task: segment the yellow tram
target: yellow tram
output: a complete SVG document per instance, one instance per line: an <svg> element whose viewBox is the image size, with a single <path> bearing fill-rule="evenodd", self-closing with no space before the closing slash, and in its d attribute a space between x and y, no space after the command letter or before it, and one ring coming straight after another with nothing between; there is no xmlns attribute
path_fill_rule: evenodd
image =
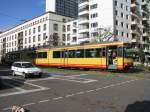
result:
<svg viewBox="0 0 150 112"><path fill-rule="evenodd" d="M35 63L37 66L47 66L62 67L81 68L89 69L90 68L101 69L105 69L122 70L131 68L133 65L133 60L131 56L132 56L130 45L129 43L119 42L109 42L111 43L106 42L108 43L90 44L83 45L69 46L53 48L45 48L36 50L36 54Z"/></svg>

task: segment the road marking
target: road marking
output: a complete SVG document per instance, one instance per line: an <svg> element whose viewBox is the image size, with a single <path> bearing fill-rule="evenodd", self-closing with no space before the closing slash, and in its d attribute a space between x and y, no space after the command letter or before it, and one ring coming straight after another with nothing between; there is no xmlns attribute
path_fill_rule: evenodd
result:
<svg viewBox="0 0 150 112"><path fill-rule="evenodd" d="M56 80L54 79L58 80L61 80L73 82L81 83L85 84L90 83L98 81L96 80L84 78L77 78L82 76L86 76L89 74L79 74L81 75L76 75L66 76L58 75L46 78L41 79L29 80L25 82L34 82L41 81L52 80Z"/></svg>
<svg viewBox="0 0 150 112"><path fill-rule="evenodd" d="M89 74L78 74L80 75L76 75L64 76L65 77L76 77L87 76ZM60 74L59 76L61 76ZM58 75L57 74L57 76L58 76Z"/></svg>
<svg viewBox="0 0 150 112"><path fill-rule="evenodd" d="M27 103L29 104L24 104L23 107L34 105L36 103Z"/></svg>
<svg viewBox="0 0 150 112"><path fill-rule="evenodd" d="M55 79L57 78L51 77L47 78L45 78L41 79L29 80L25 82L32 82L43 81Z"/></svg>
<svg viewBox="0 0 150 112"><path fill-rule="evenodd" d="M26 90L19 87L17 87L8 83L4 82L2 83L5 85L11 87L19 91L24 91Z"/></svg>
<svg viewBox="0 0 150 112"><path fill-rule="evenodd" d="M53 98L53 100L59 100L64 98L62 97L56 97L58 98Z"/></svg>
<svg viewBox="0 0 150 112"><path fill-rule="evenodd" d="M75 93L78 95L84 94L86 92L77 92L79 93Z"/></svg>
<svg viewBox="0 0 150 112"><path fill-rule="evenodd" d="M132 80L119 83L113 84L106 86L98 88L92 90L88 90L84 92L85 91L78 92L74 94L69 94L65 96L67 97L64 98L72 97L79 95L82 95L87 93L94 92L101 90L106 89L113 87L120 86L126 84L128 84L139 80L141 79L134 79L136 80ZM55 98L52 98L52 100L58 100L62 99L65 97L59 97ZM49 100L42 100L38 102L38 103L42 103L50 101L52 101L48 99ZM3 111L6 111L11 109L9 106L8 108L4 108ZM30 104L24 104L27 105L32 105L37 103L29 103Z"/></svg>
<svg viewBox="0 0 150 112"><path fill-rule="evenodd" d="M67 97L71 97L75 96L75 94L72 94L64 96L66 97L69 98Z"/></svg>
<svg viewBox="0 0 150 112"><path fill-rule="evenodd" d="M9 108L4 108L3 111L7 111L12 109L12 107L7 107Z"/></svg>
<svg viewBox="0 0 150 112"><path fill-rule="evenodd" d="M43 103L51 101L49 99L48 100L44 100L37 102L39 103Z"/></svg>
<svg viewBox="0 0 150 112"><path fill-rule="evenodd" d="M45 91L45 90L49 90L50 88L48 88L30 83L27 82L24 82L24 84L30 85L30 86L38 88L38 89L31 89L31 90L26 90L21 88L23 88L15 87L16 86L10 85L10 84L6 84L7 85L16 89L16 90L18 90L18 92L11 92L11 93L0 94L0 97L7 97L7 96L12 96L12 95L20 95L21 94L33 93L33 92ZM18 82L18 83L22 83L22 81L18 81L18 80L16 80L9 77L3 77L3 78L8 78L16 82ZM5 83L4 84L5 84Z"/></svg>
<svg viewBox="0 0 150 112"><path fill-rule="evenodd" d="M6 69L4 70L0 70L0 72L7 72L12 71L10 69Z"/></svg>
<svg viewBox="0 0 150 112"><path fill-rule="evenodd" d="M85 84L93 82L96 82L97 80L90 79L82 78L78 78L70 76L71 77L67 76L68 77L60 76L55 76L54 75L55 79L68 81L73 82L81 83Z"/></svg>
<svg viewBox="0 0 150 112"><path fill-rule="evenodd" d="M87 93L94 92L96 90L89 90L87 91L85 92Z"/></svg>

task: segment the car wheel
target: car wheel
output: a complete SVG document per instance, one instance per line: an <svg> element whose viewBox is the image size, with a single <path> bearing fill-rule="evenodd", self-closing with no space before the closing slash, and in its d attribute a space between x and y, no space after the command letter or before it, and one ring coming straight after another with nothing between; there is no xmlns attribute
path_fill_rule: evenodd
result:
<svg viewBox="0 0 150 112"><path fill-rule="evenodd" d="M24 73L23 74L24 78L28 78L28 74Z"/></svg>
<svg viewBox="0 0 150 112"><path fill-rule="evenodd" d="M38 77L39 75L40 79L42 77L42 73L39 73Z"/></svg>
<svg viewBox="0 0 150 112"><path fill-rule="evenodd" d="M16 76L15 71L13 71L12 74L14 76Z"/></svg>

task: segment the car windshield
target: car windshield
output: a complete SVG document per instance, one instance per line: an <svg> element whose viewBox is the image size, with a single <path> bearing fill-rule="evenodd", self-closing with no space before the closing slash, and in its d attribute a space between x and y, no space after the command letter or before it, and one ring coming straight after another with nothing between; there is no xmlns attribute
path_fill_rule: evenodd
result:
<svg viewBox="0 0 150 112"><path fill-rule="evenodd" d="M35 66L31 63L22 63L22 68L31 68Z"/></svg>

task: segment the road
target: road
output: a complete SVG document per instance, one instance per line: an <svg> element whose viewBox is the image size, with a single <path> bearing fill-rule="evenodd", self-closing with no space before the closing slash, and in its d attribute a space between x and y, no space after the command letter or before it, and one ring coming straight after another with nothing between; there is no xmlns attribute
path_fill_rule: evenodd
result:
<svg viewBox="0 0 150 112"><path fill-rule="evenodd" d="M54 72L46 74L41 78L31 78L24 80L22 77L18 76L15 77L11 76L10 69L8 68L0 68L0 75L4 83L3 87L0 91L0 112L11 112L11 107L14 105L19 105L31 111L29 112L150 112L150 90L149 86L150 84L150 80L148 79L134 77L114 76L105 76L90 74L66 74L58 73L54 74Z"/></svg>

